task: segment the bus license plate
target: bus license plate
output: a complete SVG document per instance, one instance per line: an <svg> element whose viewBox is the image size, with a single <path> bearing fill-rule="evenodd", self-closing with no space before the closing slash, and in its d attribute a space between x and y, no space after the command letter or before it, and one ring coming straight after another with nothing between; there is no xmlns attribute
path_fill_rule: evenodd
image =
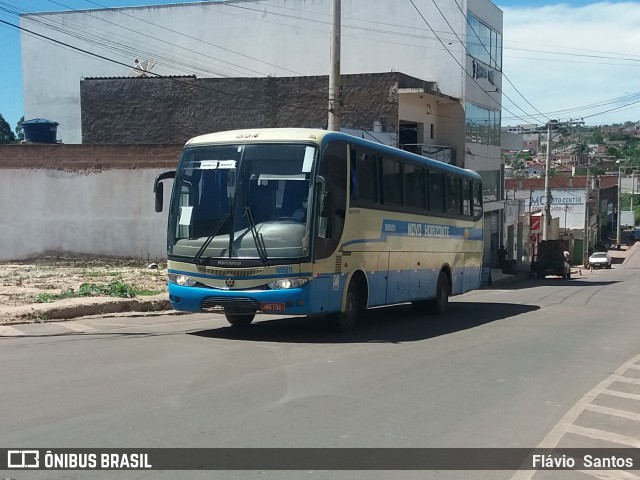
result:
<svg viewBox="0 0 640 480"><path fill-rule="evenodd" d="M261 303L260 305L260 309L265 312L270 311L285 311L285 304L283 303Z"/></svg>

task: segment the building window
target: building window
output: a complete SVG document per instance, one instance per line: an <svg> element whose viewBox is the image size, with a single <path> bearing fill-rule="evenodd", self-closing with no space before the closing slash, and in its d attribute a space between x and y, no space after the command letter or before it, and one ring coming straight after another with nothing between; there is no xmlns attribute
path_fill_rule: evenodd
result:
<svg viewBox="0 0 640 480"><path fill-rule="evenodd" d="M501 193L500 170L495 171L482 171L478 172L482 179L482 194L484 202L491 202L501 200Z"/></svg>
<svg viewBox="0 0 640 480"><path fill-rule="evenodd" d="M467 49L470 55L476 59L497 70L501 71L502 63L502 35L483 23L470 12L468 12L467 19Z"/></svg>
<svg viewBox="0 0 640 480"><path fill-rule="evenodd" d="M501 116L500 111L486 108L467 102L465 108L466 138L466 142L500 146L500 130Z"/></svg>

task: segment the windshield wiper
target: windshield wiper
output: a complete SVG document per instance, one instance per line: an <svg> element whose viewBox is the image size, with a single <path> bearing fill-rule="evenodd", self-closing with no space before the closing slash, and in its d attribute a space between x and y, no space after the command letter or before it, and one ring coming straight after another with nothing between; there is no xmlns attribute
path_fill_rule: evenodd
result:
<svg viewBox="0 0 640 480"><path fill-rule="evenodd" d="M260 259L265 266L267 265L268 257L267 251L264 242L263 236L257 230L255 222L252 213L251 208L247 205L245 208L245 216L249 224L250 229Z"/></svg>
<svg viewBox="0 0 640 480"><path fill-rule="evenodd" d="M194 257L195 264L200 264L200 260L203 254L224 224L229 217L231 213L226 213L219 222L216 226L212 232L207 238L198 251Z"/></svg>

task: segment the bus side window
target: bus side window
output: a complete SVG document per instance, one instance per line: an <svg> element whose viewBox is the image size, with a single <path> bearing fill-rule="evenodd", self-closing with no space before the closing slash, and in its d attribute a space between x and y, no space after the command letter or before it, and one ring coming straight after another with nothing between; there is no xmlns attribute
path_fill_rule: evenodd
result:
<svg viewBox="0 0 640 480"><path fill-rule="evenodd" d="M472 182L467 179L463 179L463 215L467 216L471 216L472 214L473 193Z"/></svg>
<svg viewBox="0 0 640 480"><path fill-rule="evenodd" d="M316 260L330 257L337 248L343 231L347 199L347 157L348 147L346 143L340 142L333 142L325 147L318 171L318 175L324 178L324 198L317 199L319 207L318 211L319 219L316 240Z"/></svg>
<svg viewBox="0 0 640 480"><path fill-rule="evenodd" d="M357 150L350 150L350 200L357 200L359 193L359 181L358 168L356 162L357 154Z"/></svg>
<svg viewBox="0 0 640 480"><path fill-rule="evenodd" d="M403 184L402 161L386 157L382 158L383 172L383 204L388 205L403 206Z"/></svg>
<svg viewBox="0 0 640 480"><path fill-rule="evenodd" d="M473 202L473 212L474 218L478 219L482 217L483 211L483 197L482 184L478 181L474 181L473 184L474 201Z"/></svg>
<svg viewBox="0 0 640 480"><path fill-rule="evenodd" d="M376 156L370 153L360 150L350 149L350 178L351 193L350 197L354 206L372 206L377 203L378 191L378 169Z"/></svg>
<svg viewBox="0 0 640 480"><path fill-rule="evenodd" d="M425 169L405 162L404 168L405 184L405 205L411 207L423 210L426 208L425 187Z"/></svg>
<svg viewBox="0 0 640 480"><path fill-rule="evenodd" d="M437 213L441 213L444 212L444 195L443 174L432 170L430 170L428 174L429 189L429 211Z"/></svg>
<svg viewBox="0 0 640 480"><path fill-rule="evenodd" d="M447 209L447 213L455 215L460 215L462 212L462 199L461 178L451 175L447 175L446 178L447 190L446 188Z"/></svg>

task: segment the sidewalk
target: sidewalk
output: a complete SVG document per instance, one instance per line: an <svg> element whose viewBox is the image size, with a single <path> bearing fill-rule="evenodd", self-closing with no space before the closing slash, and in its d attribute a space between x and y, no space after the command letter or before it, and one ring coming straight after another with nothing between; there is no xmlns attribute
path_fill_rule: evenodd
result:
<svg viewBox="0 0 640 480"><path fill-rule="evenodd" d="M172 310L167 293L146 297L126 298L104 297L93 297L71 298L48 303L35 303L17 306L8 306L0 305L0 325L42 322L64 320L87 316L129 312L157 312L167 310Z"/></svg>
<svg viewBox="0 0 640 480"><path fill-rule="evenodd" d="M171 309L167 293L166 272L159 264L125 259L91 258L44 257L32 260L0 263L0 325L64 320L93 315L115 314L125 312L157 312Z"/></svg>
<svg viewBox="0 0 640 480"><path fill-rule="evenodd" d="M67 320L86 316L112 314L131 312L142 312L151 314L155 312L172 311L167 292L149 296L137 296L133 298L125 298L98 296L68 298L47 303L39 303L34 300L23 304L12 305L0 302L0 325ZM490 269L491 282L481 288L489 288L501 287L510 283L530 278L530 271L529 264L517 264L515 274L505 274L499 269ZM640 241L630 246L623 246L621 250L610 250L609 253L614 261L614 265L624 268L626 261L640 250ZM3 292L0 285L0 292L6 296L15 295L17 290L25 296L30 296L31 284L20 284L14 287L10 294ZM572 267L572 275L579 276L588 275L590 271L582 265ZM156 281L166 282L164 272L158 271ZM20 268L22 264L12 264L14 268ZM140 275L140 269L136 274Z"/></svg>
<svg viewBox="0 0 640 480"><path fill-rule="evenodd" d="M484 288L490 288L493 286L507 284L522 279L526 279L530 278L530 268L528 264L521 263L517 265L515 274L505 274L499 269L491 269L491 279L492 281L490 285L484 285ZM622 245L620 250L609 250L608 252L613 261L614 267L623 268L629 258L637 253L640 249L640 241L632 245ZM586 275L590 273L589 267L584 265L576 265L571 268L572 275L577 277Z"/></svg>

